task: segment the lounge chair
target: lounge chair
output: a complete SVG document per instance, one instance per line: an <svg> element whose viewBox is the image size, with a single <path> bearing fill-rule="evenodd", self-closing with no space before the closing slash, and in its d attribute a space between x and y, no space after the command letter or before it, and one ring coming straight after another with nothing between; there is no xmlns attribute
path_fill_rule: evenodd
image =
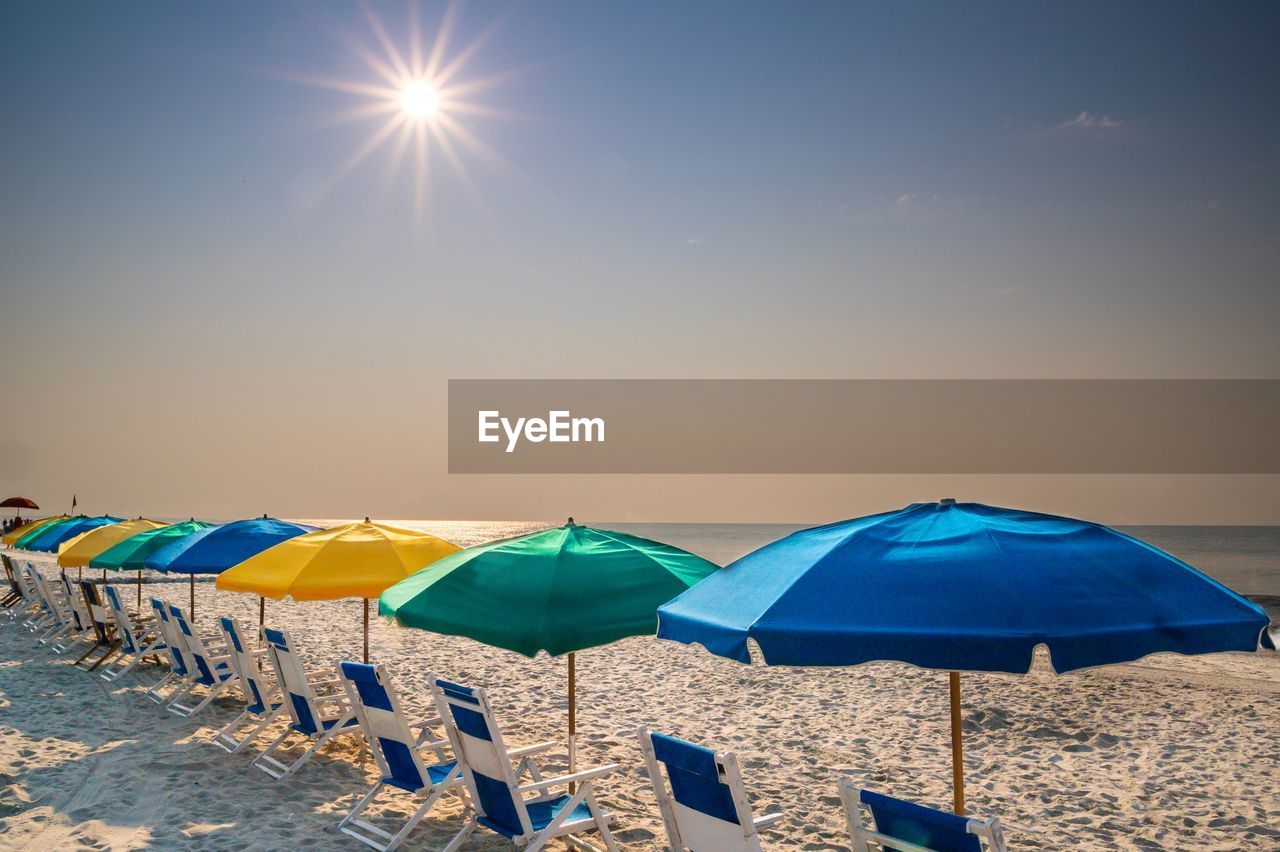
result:
<svg viewBox="0 0 1280 852"><path fill-rule="evenodd" d="M31 569L31 575L39 596L49 617L41 623L41 627L37 631L37 643L43 645L53 644L61 637L71 634L75 628L75 624L69 603L39 570Z"/></svg>
<svg viewBox="0 0 1280 852"><path fill-rule="evenodd" d="M114 620L120 644L120 655L99 674L102 679L109 682L114 682L132 670L148 656L156 656L165 649L165 642L155 618L134 620L123 604L119 590L110 584L105 589L109 610ZM156 625L154 634L145 632L148 625Z"/></svg>
<svg viewBox="0 0 1280 852"><path fill-rule="evenodd" d="M465 781L472 817L444 850L453 851L480 825L510 839L521 851L536 852L552 838L561 838L577 848L599 852L599 848L578 837L579 833L597 829L606 848L612 852L618 848L609 829L612 816L601 809L594 796L595 782L620 768L615 763L545 779L532 757L557 745L551 741L508 751L484 690L462 686L429 676L435 701ZM576 792L555 792L576 784ZM521 778L527 771L531 780L521 783Z"/></svg>
<svg viewBox="0 0 1280 852"><path fill-rule="evenodd" d="M456 762L447 756L448 740L431 739L430 725L439 720L410 725L402 710L397 696L382 667L352 662L343 662L338 664L338 672L381 773L379 781L356 804L338 826L341 831L382 852L396 848L446 792L454 790L461 794L461 774ZM387 787L395 788L419 798L422 802L394 834L359 818L381 790Z"/></svg>
<svg viewBox="0 0 1280 852"><path fill-rule="evenodd" d="M157 598L151 598L150 602L156 617L164 647L169 656L170 670L147 690L146 697L155 702L163 705L169 703L191 688L188 678L188 661L189 655L183 634L169 614L168 604Z"/></svg>
<svg viewBox="0 0 1280 852"><path fill-rule="evenodd" d="M114 637L110 628L109 617L99 595L97 587L92 581L80 580L79 585L85 610L90 618L92 634L94 645L76 661L76 666L89 662L88 671L94 671L117 653L121 645ZM98 651L102 651L101 656L90 662L90 658Z"/></svg>
<svg viewBox="0 0 1280 852"><path fill-rule="evenodd" d="M24 566L19 566L18 580L23 586L30 605L22 622L25 628L34 633L38 633L46 629L52 622L54 616L48 603L44 598L39 585L35 579L39 574L31 563L27 562Z"/></svg>
<svg viewBox="0 0 1280 852"><path fill-rule="evenodd" d="M671 848L679 852L687 849L696 852L758 852L762 849L759 832L784 818L784 813L774 813L754 818L734 753L716 751L656 732L642 726L638 731L642 750Z"/></svg>
<svg viewBox="0 0 1280 852"><path fill-rule="evenodd" d="M288 777L302 766L333 737L346 734L361 734L362 730L337 678L319 681L308 675L295 653L293 643L287 631L263 627L262 634L268 646L270 660L286 699L286 704L292 723L254 759L253 764L277 780ZM300 757L287 765L272 756L294 734L307 738L311 744Z"/></svg>
<svg viewBox="0 0 1280 852"><path fill-rule="evenodd" d="M267 648L248 648L243 639L243 633L235 618L221 617L220 624L230 655L230 661L246 699L246 708L240 714L214 736L210 741L231 753L239 752L258 737L285 710L278 683L268 681L261 669L258 658L268 653ZM234 735L248 720L254 720L254 727L239 740Z"/></svg>
<svg viewBox="0 0 1280 852"><path fill-rule="evenodd" d="M994 818L980 820L967 818L859 788L850 778L840 778L838 785L850 827L853 852L870 852L874 849L889 852L980 852L1007 852L1001 824ZM874 819L874 829L863 822L862 809L864 805Z"/></svg>
<svg viewBox="0 0 1280 852"><path fill-rule="evenodd" d="M9 586L9 590L0 601L0 607L10 609L26 599L24 592L15 575L15 571L12 562L7 554L0 554L0 563L2 563Z"/></svg>
<svg viewBox="0 0 1280 852"><path fill-rule="evenodd" d="M188 717L203 711L228 686L235 682L235 673L231 666L229 654L213 652L206 644L206 640L191 628L188 620L180 607L170 604L169 609L171 621L181 632L187 653L189 686L170 700L166 707L169 711L183 717ZM188 704L183 702L199 688L205 688L206 696L198 702Z"/></svg>
<svg viewBox="0 0 1280 852"><path fill-rule="evenodd" d="M70 613L72 621L72 629L65 637L54 643L55 650L61 654L83 641L97 641L91 616L82 595L77 595L65 570L61 570L59 576L56 593L65 603L65 607Z"/></svg>

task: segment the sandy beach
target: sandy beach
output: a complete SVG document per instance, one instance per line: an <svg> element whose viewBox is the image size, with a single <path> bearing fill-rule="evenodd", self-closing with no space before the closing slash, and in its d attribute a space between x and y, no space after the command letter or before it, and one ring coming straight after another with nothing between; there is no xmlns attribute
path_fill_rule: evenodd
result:
<svg viewBox="0 0 1280 852"><path fill-rule="evenodd" d="M1041 664L1027 676L965 675L964 691L969 807L973 815L997 814L1007 826L1011 849L1280 849L1280 654L1165 657L1059 677ZM4 623L0 628L0 846L25 849L224 849L361 848L336 830L340 817L374 780L374 763L352 742L332 744L294 778L279 784L251 766L252 752L230 756L207 741L241 706L236 697L222 699L196 719L179 719L142 697L154 669L111 686L36 645L28 632ZM580 764L617 762L624 768L602 784L601 799L617 817L618 841L629 849L663 849L662 829L633 731L639 723L737 752L757 814L782 810L788 815L765 839L778 848L839 849L849 844L835 780L849 774L861 785L945 809L950 800L945 676L894 664L824 670L747 667L674 643L635 638L578 654ZM389 667L410 713L426 713L428 672L490 689L513 743L565 738L565 662L544 657L532 660L466 640L405 629L374 620L371 657ZM267 623L290 629L311 665L327 668L359 655L359 606L354 600L323 603L268 602ZM257 623L257 598L216 591L208 583L197 585L197 622L210 631L215 613ZM447 798L410 838L406 848L439 849L461 825L461 801ZM499 837L479 834L467 842L467 849L510 848ZM185 606L186 584L148 587ZM563 768L568 752L559 750L548 761ZM52 574L52 558L34 560Z"/></svg>

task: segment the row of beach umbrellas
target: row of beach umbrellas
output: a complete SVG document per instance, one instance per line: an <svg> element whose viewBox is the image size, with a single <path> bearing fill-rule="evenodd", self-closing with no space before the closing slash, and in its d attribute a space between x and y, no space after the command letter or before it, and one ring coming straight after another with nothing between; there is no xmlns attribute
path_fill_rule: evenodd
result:
<svg viewBox="0 0 1280 852"><path fill-rule="evenodd" d="M4 538L11 546L57 553L63 566L194 574L218 574L217 588L281 600L361 599L367 661L369 600L379 599L379 613L403 626L469 638L531 657L543 652L568 658L570 761L576 737L576 653L631 636L650 635L696 645L738 662L790 666L849 666L891 660L949 674L954 811L964 813L960 672L1028 672L1037 648L1046 648L1056 672L1127 662L1158 652L1190 654L1275 648L1262 608L1166 552L1097 523L946 499L797 532L765 546L723 568L671 545L574 523L464 549L429 534L368 521L321 530L266 517L212 526L196 520L170 525L106 517L45 518Z"/></svg>

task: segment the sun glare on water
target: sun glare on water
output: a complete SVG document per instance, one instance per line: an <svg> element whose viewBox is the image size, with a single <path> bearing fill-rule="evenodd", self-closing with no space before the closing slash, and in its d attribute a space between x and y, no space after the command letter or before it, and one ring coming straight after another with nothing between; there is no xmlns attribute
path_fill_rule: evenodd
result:
<svg viewBox="0 0 1280 852"><path fill-rule="evenodd" d="M404 53L372 10L365 6L365 16L377 47L341 33L333 33L340 43L368 69L371 78L364 80L288 75L293 79L353 96L358 101L337 113L329 123L377 122L369 136L324 188L322 195L380 148L391 147L386 180L393 181L407 158L413 161L415 215L422 220L433 158L442 157L467 187L472 189L466 166L467 158L479 158L489 166L509 168L503 159L465 127L461 117L503 117L507 114L477 102L473 99L507 75L465 78L464 69L492 30L492 26L460 50L450 52L450 42L457 23L457 4L448 6L429 50L425 50L415 4L409 6L408 50Z"/></svg>

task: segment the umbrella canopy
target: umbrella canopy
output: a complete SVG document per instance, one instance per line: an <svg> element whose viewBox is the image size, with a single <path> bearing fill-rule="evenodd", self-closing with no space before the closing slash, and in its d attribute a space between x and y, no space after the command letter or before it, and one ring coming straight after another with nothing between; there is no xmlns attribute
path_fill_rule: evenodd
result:
<svg viewBox="0 0 1280 852"><path fill-rule="evenodd" d="M317 528L264 517L234 521L207 528L171 542L147 556L144 563L145 568L166 573L217 574L279 543L309 532L314 532Z"/></svg>
<svg viewBox="0 0 1280 852"><path fill-rule="evenodd" d="M1186 654L1256 650L1268 618L1261 608L1173 556L1103 525L979 504L919 503L901 510L797 532L739 559L716 577L659 609L659 637L702 644L714 653L749 663L746 639L756 640L767 664L844 666L879 660L896 660L935 669L1026 673L1038 644L1047 646L1057 672L1133 660L1162 650Z"/></svg>
<svg viewBox="0 0 1280 852"><path fill-rule="evenodd" d="M28 498L22 497L10 497L0 503L0 508L14 508L36 510L40 510L38 504Z"/></svg>
<svg viewBox="0 0 1280 852"><path fill-rule="evenodd" d="M92 558L87 567L98 569L123 570L139 570L143 568L146 559L161 549L192 534L215 526L209 522L193 520L149 529L138 533L108 548Z"/></svg>
<svg viewBox="0 0 1280 852"><path fill-rule="evenodd" d="M955 812L964 811L959 671L1027 672L1036 646L1045 645L1058 672L1133 660L1162 650L1186 654L1257 650L1260 641L1271 646L1263 610L1185 563L1142 542L1101 525L1067 518L947 500L797 532L751 553L659 609L658 637L703 645L713 653L750 663L747 639L757 642L766 664L841 666L888 659L950 671Z"/></svg>
<svg viewBox="0 0 1280 852"><path fill-rule="evenodd" d="M387 588L442 557L459 550L458 546L429 534L366 521L321 530L292 538L258 554L219 575L216 586L223 590L253 593L279 600L290 597L296 600L328 600L351 597L368 599L377 597Z"/></svg>
<svg viewBox="0 0 1280 852"><path fill-rule="evenodd" d="M62 542L58 548L58 564L63 567L73 567L82 568L88 566L94 557L139 533L162 528L167 525L154 521L140 518L112 524L104 525L89 530Z"/></svg>
<svg viewBox="0 0 1280 852"><path fill-rule="evenodd" d="M21 538L37 529L54 522L68 519L67 515L60 515L27 522L5 534L0 540L5 545L14 545Z"/></svg>
<svg viewBox="0 0 1280 852"><path fill-rule="evenodd" d="M387 590L380 599L379 612L403 625L441 633L465 636L532 657L543 649L554 656L604 644L629 636L653 634L658 606L717 571L719 566L678 548L634 536L571 524L470 548L440 560Z"/></svg>
<svg viewBox="0 0 1280 852"><path fill-rule="evenodd" d="M33 551L56 552L62 543L80 534L99 527L120 523L123 519L110 516L91 517L79 515L48 524L17 540L16 547Z"/></svg>

